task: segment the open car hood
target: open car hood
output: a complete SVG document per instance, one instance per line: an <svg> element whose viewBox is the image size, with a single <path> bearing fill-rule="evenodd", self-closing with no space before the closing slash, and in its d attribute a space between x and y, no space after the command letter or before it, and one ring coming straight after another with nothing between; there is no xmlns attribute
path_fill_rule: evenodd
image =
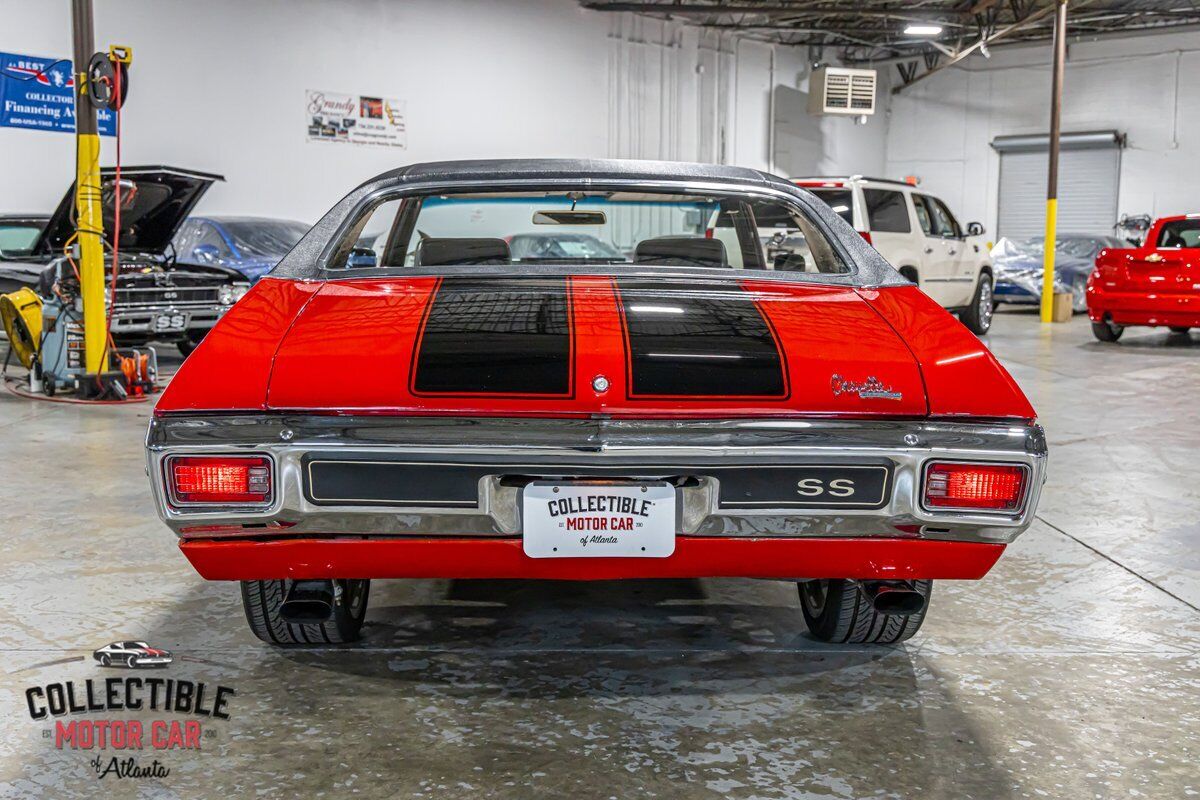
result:
<svg viewBox="0 0 1200 800"><path fill-rule="evenodd" d="M179 227L212 183L224 180L223 176L163 166L122 167L122 209L120 251L128 253L152 254L163 252ZM44 257L60 253L64 245L74 232L73 218L75 187L73 182L34 245L33 254ZM111 245L114 237L115 168L101 169L103 220L106 241Z"/></svg>

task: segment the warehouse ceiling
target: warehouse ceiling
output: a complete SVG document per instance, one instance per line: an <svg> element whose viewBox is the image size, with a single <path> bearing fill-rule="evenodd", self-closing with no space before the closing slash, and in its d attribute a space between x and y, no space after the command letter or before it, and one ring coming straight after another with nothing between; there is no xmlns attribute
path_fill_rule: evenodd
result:
<svg viewBox="0 0 1200 800"><path fill-rule="evenodd" d="M789 45L812 47L816 61L835 58L847 65L887 62L896 63L903 87L975 52L987 53L990 46L1051 39L1055 4L1050 0L917 0L910 2L879 0L797 2L737 0L663 0L644 2L619 2L615 0L581 0L581 5L592 10L645 14ZM1070 40L1101 35L1164 31L1200 23L1200 1L1160 0L1075 0L1068 5L1068 35ZM942 29L938 33L919 35L904 32L911 26L931 26Z"/></svg>

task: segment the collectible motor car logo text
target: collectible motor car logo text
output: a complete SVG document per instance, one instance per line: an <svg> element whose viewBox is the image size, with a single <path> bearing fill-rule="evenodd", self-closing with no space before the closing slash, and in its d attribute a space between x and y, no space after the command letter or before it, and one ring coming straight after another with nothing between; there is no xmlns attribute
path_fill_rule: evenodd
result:
<svg viewBox="0 0 1200 800"><path fill-rule="evenodd" d="M595 535L581 538L581 544L594 543L615 543L617 538L600 535L604 532L632 531L643 524L638 520L649 517L655 504L652 500L619 495L589 495L558 498L547 500L547 510L551 519L560 518L566 531L589 532L599 532Z"/></svg>
<svg viewBox="0 0 1200 800"><path fill-rule="evenodd" d="M206 722L230 719L230 703L236 692L233 688L190 679L128 675L49 682L28 687L23 694L30 720L54 725L42 733L57 749L99 752L89 763L98 778L160 778L168 776L171 770L157 759L147 764L138 761L138 753L202 749ZM174 660L170 652L139 641L116 641L93 652L98 667L136 669L164 668ZM147 712L170 716L145 719Z"/></svg>

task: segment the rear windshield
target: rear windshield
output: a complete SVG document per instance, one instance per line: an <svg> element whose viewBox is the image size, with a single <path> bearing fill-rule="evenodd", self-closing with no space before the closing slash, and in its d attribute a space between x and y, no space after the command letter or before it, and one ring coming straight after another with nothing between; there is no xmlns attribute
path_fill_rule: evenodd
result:
<svg viewBox="0 0 1200 800"><path fill-rule="evenodd" d="M403 197L382 200L357 220L331 257L330 269L423 269L460 265L597 264L645 268L678 266L720 269L749 269L820 273L844 273L850 271L825 238L800 209L783 203L729 195L631 191L581 190L463 193Z"/></svg>
<svg viewBox="0 0 1200 800"><path fill-rule="evenodd" d="M1164 223L1158 238L1157 246L1167 248L1195 248L1200 247L1200 218L1179 220Z"/></svg>
<svg viewBox="0 0 1200 800"><path fill-rule="evenodd" d="M820 199L830 206L831 210L838 214L848 223L853 225L853 206L852 191L848 189L813 189L812 192Z"/></svg>

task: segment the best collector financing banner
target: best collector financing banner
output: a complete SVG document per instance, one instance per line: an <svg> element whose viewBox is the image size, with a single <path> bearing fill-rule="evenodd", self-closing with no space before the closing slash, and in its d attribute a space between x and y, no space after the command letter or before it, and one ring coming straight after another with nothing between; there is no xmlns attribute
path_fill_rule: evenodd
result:
<svg viewBox="0 0 1200 800"><path fill-rule="evenodd" d="M314 90L306 90L307 136L310 141L324 141L406 148L406 122L404 102L393 98L354 95Z"/></svg>
<svg viewBox="0 0 1200 800"><path fill-rule="evenodd" d="M0 52L0 126L72 133L75 129L74 84L71 61L51 58ZM115 134L115 118L112 112L100 109L98 116L100 134L111 136Z"/></svg>

